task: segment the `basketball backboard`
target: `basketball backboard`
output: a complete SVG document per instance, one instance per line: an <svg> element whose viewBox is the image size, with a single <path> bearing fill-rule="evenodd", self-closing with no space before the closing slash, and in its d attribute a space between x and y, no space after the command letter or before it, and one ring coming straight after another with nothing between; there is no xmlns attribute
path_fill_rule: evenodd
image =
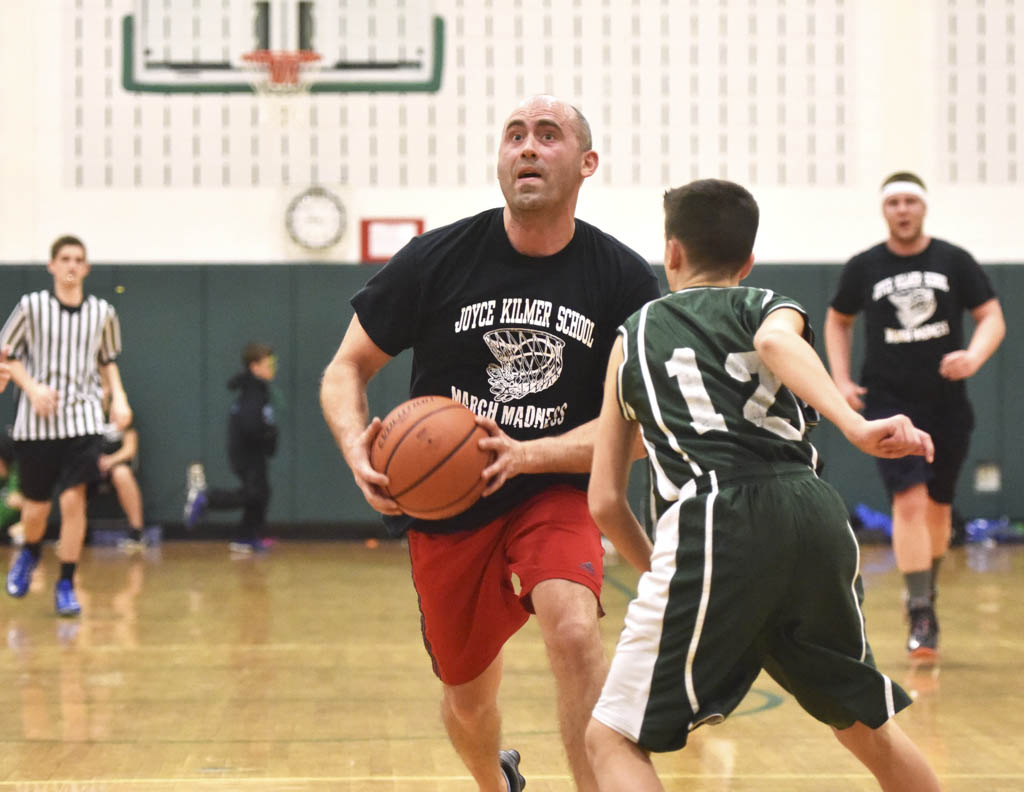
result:
<svg viewBox="0 0 1024 792"><path fill-rule="evenodd" d="M123 18L122 85L128 91L170 93L220 93L253 92L261 68L245 55L260 51L317 53L319 59L304 66L301 78L311 92L435 92L440 86L444 54L444 19L432 13L431 0L379 0L371 4L349 0L226 0L222 3L196 3L192 0L134 0L133 13Z"/></svg>

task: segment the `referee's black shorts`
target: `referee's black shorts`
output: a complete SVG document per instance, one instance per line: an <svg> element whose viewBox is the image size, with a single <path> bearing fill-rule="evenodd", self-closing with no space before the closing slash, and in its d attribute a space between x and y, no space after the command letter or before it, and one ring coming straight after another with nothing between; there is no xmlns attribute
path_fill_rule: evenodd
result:
<svg viewBox="0 0 1024 792"><path fill-rule="evenodd" d="M927 486L929 497L937 503L949 504L953 503L957 479L968 453L970 436L974 426L973 411L968 401L920 403L903 402L888 396L883 399L869 401L863 413L867 419L877 419L899 414L907 415L917 427L930 433L935 447L934 461L930 464L921 456L911 456L895 459L876 458L876 462L885 486L890 496L924 482Z"/></svg>
<svg viewBox="0 0 1024 792"><path fill-rule="evenodd" d="M102 442L102 435L88 435L79 437L45 440L15 441L15 452L19 464L20 486L23 496L31 501L48 502L54 496L80 484L89 484L99 477L97 462Z"/></svg>

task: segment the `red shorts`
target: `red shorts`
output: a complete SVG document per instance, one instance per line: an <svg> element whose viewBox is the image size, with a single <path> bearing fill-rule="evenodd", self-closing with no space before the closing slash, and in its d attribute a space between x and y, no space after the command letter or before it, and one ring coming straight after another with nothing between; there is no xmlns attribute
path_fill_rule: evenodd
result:
<svg viewBox="0 0 1024 792"><path fill-rule="evenodd" d="M413 580L418 595L425 646L432 660L435 673L446 685L459 685L475 679L494 661L506 641L525 624L533 610L529 595L537 584L548 579L566 579L588 587L599 600L603 575L603 553L599 530L589 514L586 493L571 487L557 486L540 493L508 513L477 530L444 535L409 532L408 538ZM515 593L511 578L513 573L520 579L520 594Z"/></svg>

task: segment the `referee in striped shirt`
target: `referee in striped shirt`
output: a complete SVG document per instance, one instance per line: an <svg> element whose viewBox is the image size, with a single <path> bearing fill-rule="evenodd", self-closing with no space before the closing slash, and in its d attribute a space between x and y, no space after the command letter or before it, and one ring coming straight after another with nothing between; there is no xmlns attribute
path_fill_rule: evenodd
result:
<svg viewBox="0 0 1024 792"><path fill-rule="evenodd" d="M0 363L21 391L12 435L19 463L23 497L22 519L26 540L7 576L7 593L19 599L27 593L39 556L54 493L58 498L62 518L58 554L61 570L55 591L55 607L59 616L77 616L81 611L72 582L86 533L86 485L99 475L97 463L105 420L101 404L103 385L111 392L110 419L122 429L130 424L132 415L115 361L121 350L120 327L114 307L101 298L84 294L83 283L90 270L83 242L74 236L62 236L53 243L48 268L54 279L53 289L23 295L0 331L0 357L7 353L11 358Z"/></svg>

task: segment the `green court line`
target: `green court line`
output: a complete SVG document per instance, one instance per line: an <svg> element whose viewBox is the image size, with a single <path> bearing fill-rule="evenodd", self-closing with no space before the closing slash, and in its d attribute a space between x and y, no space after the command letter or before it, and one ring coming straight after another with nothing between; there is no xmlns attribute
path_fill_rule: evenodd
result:
<svg viewBox="0 0 1024 792"><path fill-rule="evenodd" d="M608 572L607 568L605 568L604 577L604 582L621 593L630 601L635 598L636 594L635 590L618 580Z"/></svg>

